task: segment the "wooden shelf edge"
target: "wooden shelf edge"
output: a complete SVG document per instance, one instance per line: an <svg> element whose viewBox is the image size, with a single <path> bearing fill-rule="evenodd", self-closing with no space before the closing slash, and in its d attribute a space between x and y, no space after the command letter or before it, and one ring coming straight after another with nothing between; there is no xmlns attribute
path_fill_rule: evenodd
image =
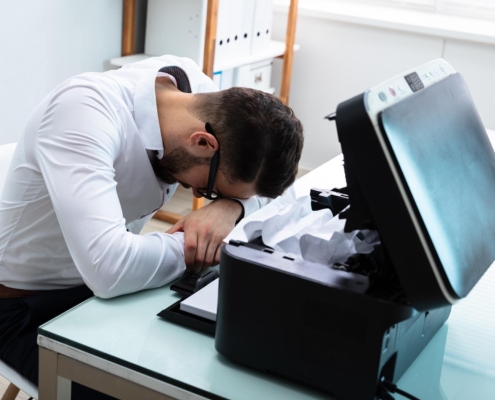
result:
<svg viewBox="0 0 495 400"><path fill-rule="evenodd" d="M248 61L248 56L244 57L237 62L226 64L223 65L230 68L223 68L226 69L234 68L253 63L273 58L283 58L285 53L285 43L278 41L271 41L280 46L280 50L274 53L261 53L250 56ZM121 67L127 64L147 59L155 56L140 53L142 54L132 54L132 55L114 58L110 60L110 65L117 67ZM294 51L298 51L300 48L300 44L294 44ZM215 72L221 71L223 69L215 68L214 69ZM219 67L223 67L221 63Z"/></svg>
<svg viewBox="0 0 495 400"><path fill-rule="evenodd" d="M122 43L121 52L122 56L128 56L133 54L135 49L135 30L136 8L136 0L124 0L123 7L123 20L122 39Z"/></svg>

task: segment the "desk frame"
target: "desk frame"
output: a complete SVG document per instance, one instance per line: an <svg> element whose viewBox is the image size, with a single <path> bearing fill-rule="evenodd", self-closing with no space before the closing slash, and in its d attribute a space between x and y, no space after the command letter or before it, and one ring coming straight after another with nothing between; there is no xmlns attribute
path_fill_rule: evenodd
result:
<svg viewBox="0 0 495 400"><path fill-rule="evenodd" d="M165 400L180 399L201 400L206 398L177 387L173 385L150 377L82 351L59 343L43 336L38 335L39 347L39 400L71 400L71 383L75 382L122 400L132 400L144 398L151 400ZM143 385L136 382L141 381Z"/></svg>

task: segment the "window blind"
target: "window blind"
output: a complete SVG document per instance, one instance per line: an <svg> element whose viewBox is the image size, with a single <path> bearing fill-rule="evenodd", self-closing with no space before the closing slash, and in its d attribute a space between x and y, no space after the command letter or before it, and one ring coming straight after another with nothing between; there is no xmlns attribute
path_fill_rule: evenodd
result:
<svg viewBox="0 0 495 400"><path fill-rule="evenodd" d="M491 19L495 19L495 0L353 0L351 1L366 3L372 3L396 7L407 8L438 13L459 15L460 16L486 18Z"/></svg>
<svg viewBox="0 0 495 400"><path fill-rule="evenodd" d="M495 0L438 0L438 11L441 12L452 14L468 16L495 19Z"/></svg>
<svg viewBox="0 0 495 400"><path fill-rule="evenodd" d="M416 9L422 9L428 11L435 11L438 0L353 0L357 1L369 3L374 3L382 5L402 7Z"/></svg>

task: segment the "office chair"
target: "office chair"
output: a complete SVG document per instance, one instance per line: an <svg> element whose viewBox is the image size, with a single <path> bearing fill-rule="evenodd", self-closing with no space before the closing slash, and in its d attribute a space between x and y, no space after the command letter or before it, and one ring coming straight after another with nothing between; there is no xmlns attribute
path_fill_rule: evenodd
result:
<svg viewBox="0 0 495 400"><path fill-rule="evenodd" d="M0 375L7 379L10 383L6 391L0 400L14 400L17 396L20 390L35 398L38 398L38 388L32 383L2 361L0 359ZM16 143L4 145L0 145L0 194L1 194L9 167L12 158L16 147Z"/></svg>
<svg viewBox="0 0 495 400"><path fill-rule="evenodd" d="M38 389L36 385L35 385L5 363L0 360L0 375L7 379L10 383L10 384L1 399L2 400L15 400L20 390L21 390L33 398L38 398Z"/></svg>

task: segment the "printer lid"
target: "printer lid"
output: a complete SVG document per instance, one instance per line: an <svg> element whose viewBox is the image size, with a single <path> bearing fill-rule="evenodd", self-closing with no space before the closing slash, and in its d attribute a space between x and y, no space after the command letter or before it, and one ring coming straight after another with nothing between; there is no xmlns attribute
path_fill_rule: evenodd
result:
<svg viewBox="0 0 495 400"><path fill-rule="evenodd" d="M452 304L467 295L495 259L495 154L479 116L464 79L442 59L416 69L392 80L370 90L363 96L364 106L374 130L376 146L381 150L368 155L368 164L375 163L370 169L376 176L368 175L376 184L373 190L369 184L359 185L384 243L390 255L395 269L407 296L416 308L421 310ZM356 156L363 153L352 152L348 141L343 148L345 162L356 164ZM402 99L392 98L401 90L400 82L407 91ZM430 82L424 72L435 69L443 74L429 74ZM434 285L437 293L433 296L428 290ZM355 171L360 182L359 166ZM371 145L367 153L373 152ZM382 206L377 206L379 198Z"/></svg>

